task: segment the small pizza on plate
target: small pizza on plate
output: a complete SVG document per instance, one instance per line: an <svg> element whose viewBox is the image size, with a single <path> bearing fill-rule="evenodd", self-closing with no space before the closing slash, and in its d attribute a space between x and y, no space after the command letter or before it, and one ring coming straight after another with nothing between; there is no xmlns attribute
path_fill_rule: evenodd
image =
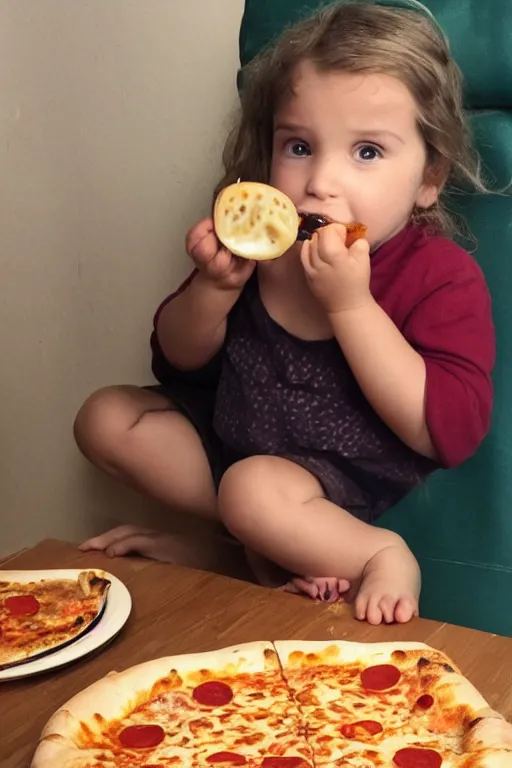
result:
<svg viewBox="0 0 512 768"><path fill-rule="evenodd" d="M485 700L444 654L421 643L368 644L348 642L289 642L257 642L207 653L170 657L144 663L120 673L111 673L71 699L47 722L33 759L31 768L205 768L209 766L246 766L250 768L433 768L509 768L512 764L512 726L488 707Z"/></svg>
<svg viewBox="0 0 512 768"><path fill-rule="evenodd" d="M48 578L26 581L26 572L0 571L0 669L29 661L67 645L91 629L92 625L100 618L105 605L110 582L101 571L90 570L78 573L76 578Z"/></svg>

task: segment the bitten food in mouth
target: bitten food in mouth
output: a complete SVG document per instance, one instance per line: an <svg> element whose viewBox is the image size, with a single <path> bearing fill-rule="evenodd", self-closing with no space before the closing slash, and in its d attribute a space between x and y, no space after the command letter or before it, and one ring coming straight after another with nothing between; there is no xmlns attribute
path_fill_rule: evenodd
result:
<svg viewBox="0 0 512 768"><path fill-rule="evenodd" d="M295 242L310 239L316 229L326 226L333 221L323 215L310 213L299 214L293 202L283 193L271 186L257 182L240 182L229 186L220 192L215 202L213 215L215 232L221 243L232 253L243 258L261 261L275 259L284 254ZM366 228L363 224L347 224L347 247L360 238L365 236Z"/></svg>
<svg viewBox="0 0 512 768"><path fill-rule="evenodd" d="M319 214L307 213L299 213L300 219L299 230L297 239L300 241L310 240L317 229L322 228L333 222L332 220ZM367 229L365 225L358 223L350 223L345 225L347 232L345 247L349 247L357 240L365 237Z"/></svg>

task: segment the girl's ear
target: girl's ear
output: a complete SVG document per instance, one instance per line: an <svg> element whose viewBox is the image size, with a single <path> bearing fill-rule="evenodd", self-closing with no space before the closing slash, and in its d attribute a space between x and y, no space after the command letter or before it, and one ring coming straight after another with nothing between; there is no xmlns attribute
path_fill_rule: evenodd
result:
<svg viewBox="0 0 512 768"><path fill-rule="evenodd" d="M416 201L416 206L423 209L429 208L437 202L448 177L450 169L450 165L448 161L443 158L439 158L429 162L425 171L424 180L420 188Z"/></svg>
<svg viewBox="0 0 512 768"><path fill-rule="evenodd" d="M423 183L419 191L416 200L416 207L423 209L427 209L433 206L437 201L440 193L440 189L436 185Z"/></svg>

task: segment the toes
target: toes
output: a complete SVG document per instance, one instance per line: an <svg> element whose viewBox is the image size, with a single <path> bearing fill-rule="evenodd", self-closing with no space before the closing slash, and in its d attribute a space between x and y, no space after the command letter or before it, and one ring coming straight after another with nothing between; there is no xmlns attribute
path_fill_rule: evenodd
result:
<svg viewBox="0 0 512 768"><path fill-rule="evenodd" d="M338 579L333 577L328 577L316 580L315 580L319 588L319 596L322 601L327 602L333 602L339 599L338 583Z"/></svg>
<svg viewBox="0 0 512 768"><path fill-rule="evenodd" d="M83 551L94 550L105 550L105 549L126 537L130 536L142 531L142 529L133 525L123 525L110 530L100 535L91 538L79 545L79 549Z"/></svg>
<svg viewBox="0 0 512 768"><path fill-rule="evenodd" d="M149 535L140 533L128 536L119 541L117 541L110 545L105 550L105 554L109 557L120 557L130 553L145 554L148 548Z"/></svg>
<svg viewBox="0 0 512 768"><path fill-rule="evenodd" d="M347 592L350 588L350 583L345 579L339 579L335 577L315 577L306 576L302 577L295 577L284 587L285 591L297 594L304 594L312 598L325 602L334 602L340 599L341 595Z"/></svg>
<svg viewBox="0 0 512 768"><path fill-rule="evenodd" d="M136 533L127 536L122 539L115 542L106 548L105 554L110 557L121 557L133 553L155 559L162 560L166 560L165 553L166 534L159 534L151 530L137 529ZM163 550L164 554L160 551Z"/></svg>
<svg viewBox="0 0 512 768"><path fill-rule="evenodd" d="M318 599L320 596L320 591L317 583L315 580L304 577L295 577L291 582L292 585L298 589L300 593L304 594L314 599Z"/></svg>
<svg viewBox="0 0 512 768"><path fill-rule="evenodd" d="M379 604L381 599L381 595L368 592L360 592L356 598L354 607L355 617L361 621L367 620L371 625L378 625L382 623L383 617L382 609Z"/></svg>
<svg viewBox="0 0 512 768"><path fill-rule="evenodd" d="M310 584L316 585L317 598L323 602L333 602L338 600L340 596L338 585L339 580L335 577L310 577L308 576L303 579Z"/></svg>
<svg viewBox="0 0 512 768"><path fill-rule="evenodd" d="M369 600L369 594L362 592L357 595L354 606L354 610L355 616L358 620L363 621L366 619Z"/></svg>
<svg viewBox="0 0 512 768"><path fill-rule="evenodd" d="M371 625L378 625L384 622L390 624L396 621L400 623L406 623L419 614L417 600L409 596L397 599L391 595L385 595L362 592L357 597L355 601L355 617L362 621L366 619Z"/></svg>
<svg viewBox="0 0 512 768"><path fill-rule="evenodd" d="M373 625L381 625L383 618L383 614L380 605L381 596L375 594L370 596L366 613L367 622Z"/></svg>
<svg viewBox="0 0 512 768"><path fill-rule="evenodd" d="M323 578L310 576L297 576L284 587L286 592L291 592L295 594L301 594L306 595L314 600L320 600L325 603L332 603L340 599L341 594L349 589L350 585L346 579L338 579L333 576L328 576Z"/></svg>
<svg viewBox="0 0 512 768"><path fill-rule="evenodd" d="M324 602L333 602L339 598L338 587L338 579L331 577L313 577L305 576L303 577L296 577L290 582L291 588L286 591L298 591L314 599L320 600Z"/></svg>
<svg viewBox="0 0 512 768"><path fill-rule="evenodd" d="M105 551L106 555L110 557L120 557L132 553L149 558L165 562L175 562L183 558L188 553L183 551L182 542L174 536L164 533L141 529L137 529L137 533L126 537L110 546Z"/></svg>
<svg viewBox="0 0 512 768"><path fill-rule="evenodd" d="M105 550L112 540L109 538L108 534L113 533L112 531L108 532L108 533L93 537L85 541L78 545L78 549L85 552L86 551L97 550L95 551Z"/></svg>
<svg viewBox="0 0 512 768"><path fill-rule="evenodd" d="M395 618L395 613L396 601L392 596L388 595L384 595L379 602L379 606L381 610L384 621L389 624L394 622Z"/></svg>
<svg viewBox="0 0 512 768"><path fill-rule="evenodd" d="M334 602L341 599L341 598L350 588L350 582L345 579L341 579L334 577L306 577L307 581L316 583L318 590L318 598L325 602Z"/></svg>
<svg viewBox="0 0 512 768"><path fill-rule="evenodd" d="M419 616L418 604L417 600L409 596L407 597L403 597L399 599L396 605L394 616L397 622L402 623L407 623L413 618Z"/></svg>
<svg viewBox="0 0 512 768"><path fill-rule="evenodd" d="M295 585L293 581L289 581L291 582L286 583L282 588L285 592L298 595L304 595L303 591L296 585Z"/></svg>

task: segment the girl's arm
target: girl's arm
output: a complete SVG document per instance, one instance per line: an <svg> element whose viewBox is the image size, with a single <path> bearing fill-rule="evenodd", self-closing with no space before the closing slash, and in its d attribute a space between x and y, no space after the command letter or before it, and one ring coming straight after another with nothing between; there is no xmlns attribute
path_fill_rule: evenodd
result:
<svg viewBox="0 0 512 768"><path fill-rule="evenodd" d="M223 345L226 331L227 317L241 293L241 288L224 288L203 277L200 273L196 273L184 290L167 302L159 312L155 324L156 333L160 349L170 364L181 370L197 370L210 361Z"/></svg>
<svg viewBox="0 0 512 768"><path fill-rule="evenodd" d="M416 298L399 329L370 293L370 245L364 240L357 241L348 250L345 246L346 230L339 225L328 225L303 244L301 259L312 291L324 307L341 348L365 396L376 412L403 442L422 455L437 460L444 468L457 466L474 454L490 427L493 400L492 373L495 356L495 340L489 293L480 269L470 257L456 245L439 237L428 251L429 269L424 271L420 294Z"/></svg>
<svg viewBox="0 0 512 768"><path fill-rule="evenodd" d="M418 453L434 460L438 459L436 450L432 442L426 420L425 399L427 373L424 359L414 350L381 307L373 300L358 308L346 310L330 316L332 327L349 365L364 395L378 415L403 442Z"/></svg>
<svg viewBox="0 0 512 768"><path fill-rule="evenodd" d="M197 270L178 292L170 297L159 310L155 319L155 333L159 348L166 361L179 370L192 371L202 368L213 358L223 345L227 326L227 316L239 297L245 284L253 272L255 263L237 258L220 245L215 234L213 220L209 217L197 223L187 234L186 243L187 252L197 266Z"/></svg>

